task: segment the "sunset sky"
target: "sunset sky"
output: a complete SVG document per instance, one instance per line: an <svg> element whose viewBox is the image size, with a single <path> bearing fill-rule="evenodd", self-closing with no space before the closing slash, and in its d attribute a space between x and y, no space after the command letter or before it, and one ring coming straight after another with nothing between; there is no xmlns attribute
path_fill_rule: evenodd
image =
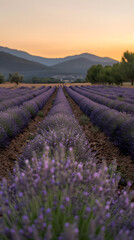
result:
<svg viewBox="0 0 134 240"><path fill-rule="evenodd" d="M134 0L0 0L0 46L8 47L26 51L34 55L39 55L45 57L65 57L63 56L78 54L86 52L101 56L107 56L119 60L121 59L122 55L125 50L134 51Z"/></svg>

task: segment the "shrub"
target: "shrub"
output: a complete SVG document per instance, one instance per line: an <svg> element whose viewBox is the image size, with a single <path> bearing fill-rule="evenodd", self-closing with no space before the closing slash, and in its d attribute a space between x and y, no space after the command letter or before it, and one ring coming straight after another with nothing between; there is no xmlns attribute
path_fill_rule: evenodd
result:
<svg viewBox="0 0 134 240"><path fill-rule="evenodd" d="M5 81L4 75L0 74L0 84L4 83Z"/></svg>
<svg viewBox="0 0 134 240"><path fill-rule="evenodd" d="M44 118L45 115L44 114L42 111L39 111L37 115L42 118Z"/></svg>
<svg viewBox="0 0 134 240"><path fill-rule="evenodd" d="M21 82L23 80L23 76L21 75L17 72L12 74L10 72L9 77L9 81L12 83L16 83L18 86L19 82Z"/></svg>
<svg viewBox="0 0 134 240"><path fill-rule="evenodd" d="M80 121L79 121L81 125L85 125L89 123L89 119L86 115L82 115L80 118Z"/></svg>

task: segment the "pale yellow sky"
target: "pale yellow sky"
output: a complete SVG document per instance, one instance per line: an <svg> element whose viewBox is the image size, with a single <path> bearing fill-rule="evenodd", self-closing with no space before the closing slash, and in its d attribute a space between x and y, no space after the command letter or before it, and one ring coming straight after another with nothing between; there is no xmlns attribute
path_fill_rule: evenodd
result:
<svg viewBox="0 0 134 240"><path fill-rule="evenodd" d="M133 13L134 9L134 0L59 0L0 0L0 28L1 32L0 41L0 46L8 47L26 51L34 55L38 55L46 57L60 57L87 52L101 56L108 56L120 60L124 51L127 50L134 52L134 17Z"/></svg>

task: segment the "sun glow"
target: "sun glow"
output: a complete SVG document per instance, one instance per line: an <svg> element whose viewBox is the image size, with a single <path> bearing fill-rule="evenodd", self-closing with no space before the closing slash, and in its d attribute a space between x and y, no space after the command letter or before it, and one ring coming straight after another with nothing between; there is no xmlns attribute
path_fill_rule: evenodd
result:
<svg viewBox="0 0 134 240"><path fill-rule="evenodd" d="M87 52L101 56L107 56L115 59L120 60L124 50L134 51L134 34L133 30L134 22L133 13L134 5L134 1L129 0L129 4L124 0L114 1L116 0L109 1L103 0L101 1L95 0L91 2L87 0L70 0L66 1L58 0L57 1L53 0L45 1L41 0L37 1L33 0L25 1L27 0L20 1L0 0L0 13L1 19L0 24L1 34L0 45L26 51L34 55L38 55L46 57L60 57Z"/></svg>

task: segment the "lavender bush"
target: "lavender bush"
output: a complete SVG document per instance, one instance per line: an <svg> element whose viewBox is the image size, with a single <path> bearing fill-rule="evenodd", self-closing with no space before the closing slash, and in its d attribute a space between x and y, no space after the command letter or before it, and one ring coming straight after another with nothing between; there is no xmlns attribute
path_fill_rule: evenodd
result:
<svg viewBox="0 0 134 240"><path fill-rule="evenodd" d="M25 171L20 170L17 164L14 170L14 174L9 181L5 180L1 183L0 192L0 212L2 216L0 220L0 239L5 240L11 239L12 240L27 239L31 240L44 239L48 240L51 239L81 239L79 240L88 239L92 240L101 239L116 239L133 240L134 236L134 224L133 220L134 214L134 203L131 201L134 196L134 192L129 192L130 182L122 192L117 191L118 188L119 176L115 174L116 166L115 162L108 168L104 162L98 167L95 160L91 156L85 163L76 161L71 147L67 157L63 145L55 153L55 157L49 158L49 148L47 145L42 155L39 159L34 155L31 161L25 160Z"/></svg>
<svg viewBox="0 0 134 240"><path fill-rule="evenodd" d="M3 147L4 147L6 143L7 146L8 142L8 136L4 128L2 128L4 127L0 125L0 146ZM4 142L3 140L4 138Z"/></svg>

